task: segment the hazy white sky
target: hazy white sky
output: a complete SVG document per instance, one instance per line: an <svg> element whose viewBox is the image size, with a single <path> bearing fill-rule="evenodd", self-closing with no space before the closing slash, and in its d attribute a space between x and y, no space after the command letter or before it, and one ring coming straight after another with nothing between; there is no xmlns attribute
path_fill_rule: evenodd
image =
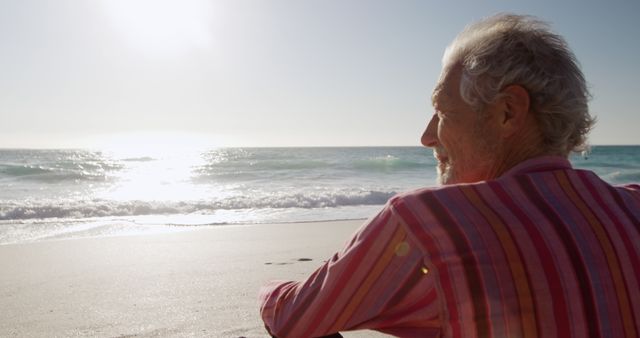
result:
<svg viewBox="0 0 640 338"><path fill-rule="evenodd" d="M240 0L218 1L190 0L49 0L0 1L0 147L85 147L115 139L127 143L168 134L167 143L189 136L214 145L259 146L377 145L419 145L419 137L433 111L428 99L439 72L442 52L451 39L469 22L502 11L536 15L546 20L569 41L583 67L594 97L591 108L599 120L591 138L591 144L640 144L640 120L635 99L640 92L638 58L640 50L640 4L636 1L613 2L501 1L458 1Z"/></svg>

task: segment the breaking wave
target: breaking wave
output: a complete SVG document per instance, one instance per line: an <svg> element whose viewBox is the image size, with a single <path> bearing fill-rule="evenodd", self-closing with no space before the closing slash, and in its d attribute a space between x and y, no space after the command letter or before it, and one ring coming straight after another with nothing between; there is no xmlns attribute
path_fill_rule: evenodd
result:
<svg viewBox="0 0 640 338"><path fill-rule="evenodd" d="M57 201L43 202L39 201L25 202L5 202L0 205L0 220L12 220L62 218L83 218L125 216L188 214L211 214L221 210L276 209L301 208L301 209L330 208L345 206L382 205L397 192L394 191L358 191L360 192L330 193L314 193L310 194L296 193L287 195L245 196L238 196L215 201L132 201L93 200L85 201L79 200L61 202Z"/></svg>

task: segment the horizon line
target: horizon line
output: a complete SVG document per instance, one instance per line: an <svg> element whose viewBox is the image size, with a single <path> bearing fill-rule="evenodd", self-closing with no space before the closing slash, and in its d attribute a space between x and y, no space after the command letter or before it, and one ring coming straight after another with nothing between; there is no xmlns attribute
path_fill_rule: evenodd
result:
<svg viewBox="0 0 640 338"><path fill-rule="evenodd" d="M429 148L422 145L304 145L300 146L296 145L285 145L263 146L204 146L199 148L215 149L236 148L261 148L266 149L289 148ZM0 150L108 150L110 147L99 147L95 146L79 147L6 147L0 146ZM589 147L604 147L627 146L640 146L640 144L590 144Z"/></svg>

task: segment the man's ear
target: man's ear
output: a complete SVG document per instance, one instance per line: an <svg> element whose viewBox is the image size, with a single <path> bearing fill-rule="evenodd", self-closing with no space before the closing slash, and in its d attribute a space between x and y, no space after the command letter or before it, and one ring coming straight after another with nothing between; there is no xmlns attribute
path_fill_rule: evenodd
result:
<svg viewBox="0 0 640 338"><path fill-rule="evenodd" d="M502 90L502 98L503 102L502 106L504 110L502 115L501 128L503 137L509 138L522 130L523 126L526 124L529 117L530 103L530 97L528 91L520 85L509 85Z"/></svg>

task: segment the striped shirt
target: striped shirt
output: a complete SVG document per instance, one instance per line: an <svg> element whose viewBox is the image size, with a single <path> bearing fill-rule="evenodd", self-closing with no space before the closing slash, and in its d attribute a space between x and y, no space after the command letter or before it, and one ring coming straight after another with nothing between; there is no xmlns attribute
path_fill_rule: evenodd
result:
<svg viewBox="0 0 640 338"><path fill-rule="evenodd" d="M273 282L263 287L260 293L262 318L271 333L279 337L316 337L347 330L372 329L402 337L640 337L640 185L611 186L589 171L573 169L566 159L558 157L541 157L523 162L495 180L423 189L399 195L391 199L380 213L361 227L347 245L303 282Z"/></svg>

